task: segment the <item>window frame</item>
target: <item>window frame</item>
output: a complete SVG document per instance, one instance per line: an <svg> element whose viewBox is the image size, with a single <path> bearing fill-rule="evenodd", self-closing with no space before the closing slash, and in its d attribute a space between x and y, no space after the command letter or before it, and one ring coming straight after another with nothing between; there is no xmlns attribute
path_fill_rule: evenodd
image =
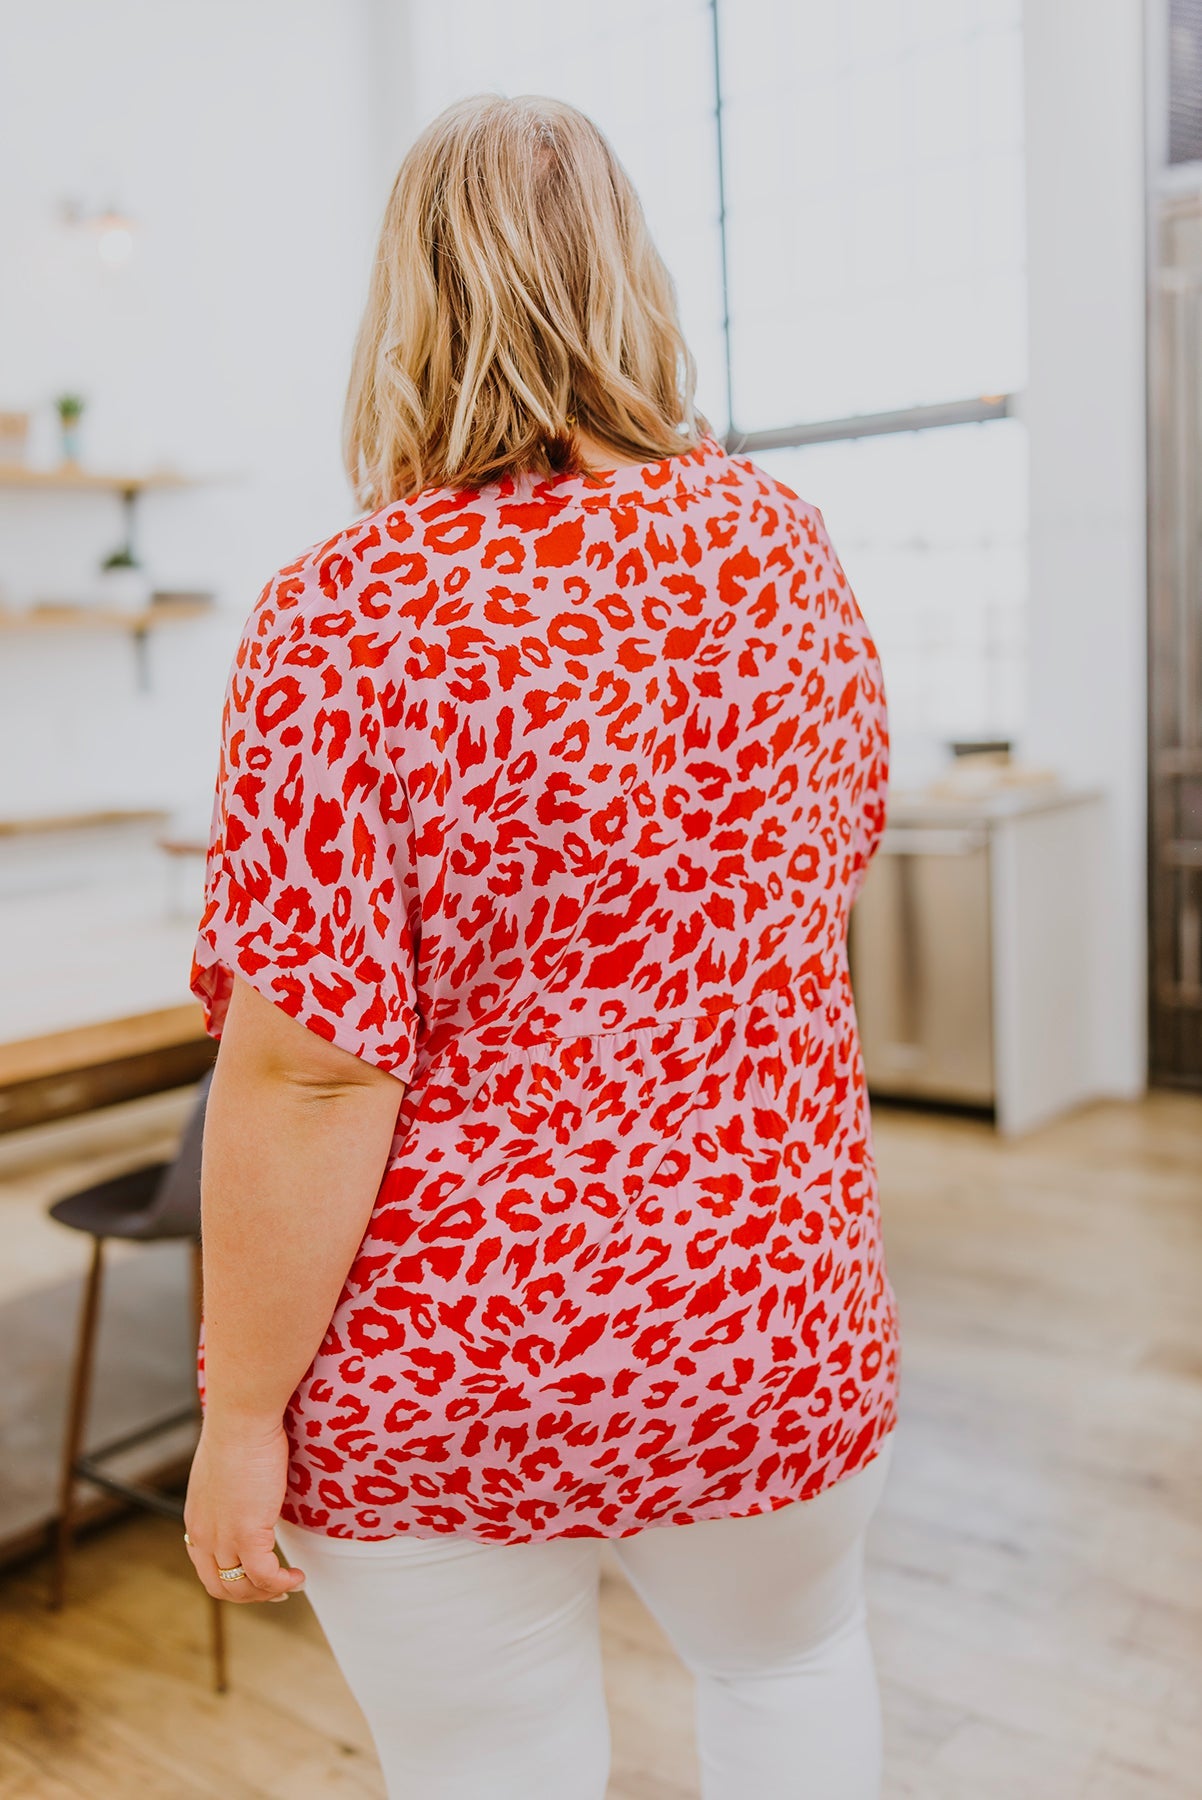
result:
<svg viewBox="0 0 1202 1800"><path fill-rule="evenodd" d="M861 414L762 429L740 427L735 421L732 325L730 303L728 211L724 130L723 69L720 0L707 0L711 29L714 124L718 191L718 231L722 294L721 324L726 404L728 424L722 440L729 454L739 454L807 447L832 442L933 429L1021 416L1021 392L1012 391Z"/></svg>

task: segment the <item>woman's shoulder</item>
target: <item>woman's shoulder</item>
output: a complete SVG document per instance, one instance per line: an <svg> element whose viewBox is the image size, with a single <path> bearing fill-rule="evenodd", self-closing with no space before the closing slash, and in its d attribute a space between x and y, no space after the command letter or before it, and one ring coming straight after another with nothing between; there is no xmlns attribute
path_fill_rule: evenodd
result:
<svg viewBox="0 0 1202 1800"><path fill-rule="evenodd" d="M413 496L393 500L352 520L331 536L312 543L270 577L261 597L273 598L281 606L294 607L308 601L327 603L361 595L365 588L378 595L381 583L406 585L419 577L431 560L453 556L477 543L489 515L503 518L506 505L517 497L514 482L499 482L484 488L428 488Z"/></svg>
<svg viewBox="0 0 1202 1800"><path fill-rule="evenodd" d="M506 539L511 556L514 537L552 535L539 549L539 562L559 565L580 553L586 515L604 520L612 511L612 495L586 496L580 506L554 482L506 479L478 488L431 487L409 497L394 499L351 520L334 534L311 543L273 574L261 591L251 618L267 612L274 626L286 615L319 615L329 630L335 612L384 612L407 596L413 604L432 579L475 555L492 567ZM727 453L718 445L704 488L725 513L739 489L738 510L746 513L757 537L783 530L791 541L811 547L828 543L821 509L749 457ZM561 556L558 536L572 536ZM571 514L566 527L559 523L563 514ZM624 535L629 521L619 521Z"/></svg>
<svg viewBox="0 0 1202 1800"><path fill-rule="evenodd" d="M278 615L295 614L307 609L326 610L358 598L363 589L395 573L400 565L403 547L415 536L418 522L415 501L398 501L353 519L334 533L310 543L270 575L260 591L251 616L270 611Z"/></svg>
<svg viewBox="0 0 1202 1800"><path fill-rule="evenodd" d="M785 502L790 512L813 521L818 527L823 528L822 514L817 504L805 498L794 489L750 457L731 453L727 459L759 494Z"/></svg>

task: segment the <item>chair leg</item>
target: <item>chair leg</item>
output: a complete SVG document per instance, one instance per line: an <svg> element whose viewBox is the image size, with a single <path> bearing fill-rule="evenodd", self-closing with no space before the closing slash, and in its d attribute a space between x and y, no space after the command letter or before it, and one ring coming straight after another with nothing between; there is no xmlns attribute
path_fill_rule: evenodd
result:
<svg viewBox="0 0 1202 1800"><path fill-rule="evenodd" d="M203 1320L203 1260L200 1239L196 1238L192 1245L192 1272L191 1295L195 1333L198 1340Z"/></svg>
<svg viewBox="0 0 1202 1800"><path fill-rule="evenodd" d="M76 1510L76 1486L75 1465L81 1453L87 1420L103 1273L103 1238L97 1237L93 1239L92 1259L86 1282L78 1334L61 1471L58 1513L55 1532L55 1551L50 1600L51 1607L58 1610L64 1602L68 1560L73 1544Z"/></svg>
<svg viewBox="0 0 1202 1800"><path fill-rule="evenodd" d="M225 1602L210 1597L210 1636L214 1691L220 1694L227 1692L228 1679ZM192 1296L195 1331L198 1339L203 1316L203 1268L201 1246L198 1239L193 1246L192 1279Z"/></svg>
<svg viewBox="0 0 1202 1800"><path fill-rule="evenodd" d="M211 1623L211 1650L215 1693L222 1694L228 1690L227 1667L225 1602L209 1596Z"/></svg>

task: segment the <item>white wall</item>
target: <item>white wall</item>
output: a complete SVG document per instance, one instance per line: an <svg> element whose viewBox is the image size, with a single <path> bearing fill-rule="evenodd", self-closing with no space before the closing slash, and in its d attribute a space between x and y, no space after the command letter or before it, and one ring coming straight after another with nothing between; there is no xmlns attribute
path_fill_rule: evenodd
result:
<svg viewBox="0 0 1202 1800"><path fill-rule="evenodd" d="M144 501L142 551L159 585L213 585L225 609L217 619L162 628L150 642L151 691L136 688L132 646L122 635L57 633L0 636L0 816L69 811L104 805L166 804L208 818L221 691L237 633L260 585L284 561L355 514L337 452L341 395L383 196L374 31L380 0L212 0L193 8L174 0L0 1L0 238L7 267L0 293L0 408L40 406L66 388L89 396L84 449L94 462L137 467L161 460L234 477L225 485ZM121 536L114 499L0 493L0 599L74 592ZM59 202L70 195L98 205L112 197L140 223L137 251L125 269L110 271L57 220Z"/></svg>
<svg viewBox="0 0 1202 1800"><path fill-rule="evenodd" d="M1145 689L1146 679L1143 44L1141 0L1025 0L1025 41L1030 374L1024 409L1029 431L1030 561L1028 728L1024 744L1031 757L1108 796L1108 821L1092 918L1081 926L1094 932L1093 1023L1102 1091L1136 1095L1144 1085L1146 1061Z"/></svg>

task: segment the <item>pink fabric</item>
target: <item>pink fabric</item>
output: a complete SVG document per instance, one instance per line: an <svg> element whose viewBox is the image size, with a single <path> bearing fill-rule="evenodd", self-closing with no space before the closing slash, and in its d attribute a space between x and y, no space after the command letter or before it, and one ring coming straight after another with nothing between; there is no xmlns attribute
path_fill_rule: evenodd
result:
<svg viewBox="0 0 1202 1800"><path fill-rule="evenodd" d="M888 734L878 658L817 510L707 436L694 452L611 476L508 480L477 490L435 490L379 510L300 558L268 583L249 620L229 678L202 918L191 981L218 1036L235 972L308 1028L398 1077L397 1129L373 1216L323 1343L287 1415L293 1450L285 1520L343 1537L454 1532L493 1542L629 1533L653 1525L759 1512L814 1495L869 1459L895 1417L896 1318L883 1258L866 1099L845 955L847 913L883 826Z"/></svg>

